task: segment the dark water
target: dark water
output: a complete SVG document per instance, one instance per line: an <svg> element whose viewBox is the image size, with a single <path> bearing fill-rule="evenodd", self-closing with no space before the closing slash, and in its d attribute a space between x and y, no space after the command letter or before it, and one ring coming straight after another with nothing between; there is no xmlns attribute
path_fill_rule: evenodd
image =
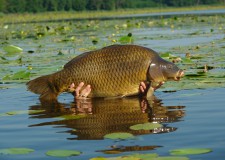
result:
<svg viewBox="0 0 225 160"><path fill-rule="evenodd" d="M225 88L220 88L201 90L186 90L166 93L158 91L155 99L146 101L135 98L128 99L106 100L98 99L91 102L75 104L71 95L65 94L60 97L60 103L53 105L41 105L37 96L31 93L27 92L23 85L18 86L10 89L1 89L0 113L5 113L9 111L28 110L43 110L42 112L31 114L22 114L0 117L0 135L1 139L0 148L23 147L32 148L36 151L28 155L0 155L0 160L35 159L64 159L62 158L54 158L46 156L45 152L52 149L69 149L78 150L83 153L78 157L64 158L67 159L87 159L99 156L112 157L134 153L156 153L162 156L169 156L169 150L180 148L210 148L214 151L207 154L188 156L191 159L202 159L207 160L216 159L220 159L225 156L224 148L225 142L225 122L224 120ZM130 131L129 126L136 124L146 122L159 122L164 125L162 128L152 131ZM105 134L119 131L122 132L129 132L137 136L136 139L121 141L102 139ZM116 155L106 154L99 151L106 150L111 150L111 146L118 146L117 150L122 152ZM63 115L71 115L83 117L79 119L63 120L55 117Z"/></svg>

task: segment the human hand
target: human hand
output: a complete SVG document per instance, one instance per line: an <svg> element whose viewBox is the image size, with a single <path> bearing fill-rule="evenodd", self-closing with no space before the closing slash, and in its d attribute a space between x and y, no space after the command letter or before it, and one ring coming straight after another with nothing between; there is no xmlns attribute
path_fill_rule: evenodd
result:
<svg viewBox="0 0 225 160"><path fill-rule="evenodd" d="M73 94L76 99L86 99L89 94L90 94L91 90L91 86L89 85L88 85L83 89L82 89L84 86L84 82L81 82L75 89L75 84L73 83L70 85L69 90L74 92L73 93Z"/></svg>

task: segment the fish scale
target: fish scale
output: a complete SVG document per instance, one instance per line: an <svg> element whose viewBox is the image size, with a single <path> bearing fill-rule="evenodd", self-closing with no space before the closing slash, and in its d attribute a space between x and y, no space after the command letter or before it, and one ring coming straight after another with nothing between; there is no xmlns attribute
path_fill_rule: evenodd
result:
<svg viewBox="0 0 225 160"><path fill-rule="evenodd" d="M159 67L151 70L153 76L159 80L162 78L156 75L162 75L162 70L160 70L161 63L166 65L167 63L171 65L171 62L168 62L159 57L157 53L151 49L135 45L113 45L94 51L86 52L76 57L67 63L61 71L45 76L34 79L27 83L28 89L34 92L34 93L41 94L40 98L48 100L56 99L58 95L62 92L68 91L69 86L73 83L77 86L81 82L91 85L92 91L88 97L108 97L125 96L134 95L139 93L139 86L140 82L148 80L150 76L149 72L150 63L154 61ZM173 72L171 70L171 75L174 76L177 74L179 69L175 68Z"/></svg>
<svg viewBox="0 0 225 160"><path fill-rule="evenodd" d="M73 81L77 85L82 81L87 84L91 84L93 92L91 96L98 97L114 96L118 96L138 93L138 87L140 82L146 79L147 70L150 62L149 57L149 50L141 48L137 49L135 47L131 47L121 50L121 46L114 46L110 48L108 47L101 50L90 52L89 53L79 57L79 62L73 65L70 64L71 62L65 65L65 69L73 70L69 75L73 77L70 82L65 85L66 89ZM83 67L86 63L85 68Z"/></svg>

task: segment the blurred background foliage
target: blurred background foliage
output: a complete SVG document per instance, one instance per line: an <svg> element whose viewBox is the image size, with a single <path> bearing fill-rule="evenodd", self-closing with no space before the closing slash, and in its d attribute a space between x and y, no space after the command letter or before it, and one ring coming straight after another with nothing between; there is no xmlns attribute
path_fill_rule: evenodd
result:
<svg viewBox="0 0 225 160"><path fill-rule="evenodd" d="M112 10L132 8L139 8L162 7L183 7L187 6L210 5L225 5L225 0L0 0L0 12L5 13L22 13L27 12L34 13L50 11L76 11L103 10Z"/></svg>

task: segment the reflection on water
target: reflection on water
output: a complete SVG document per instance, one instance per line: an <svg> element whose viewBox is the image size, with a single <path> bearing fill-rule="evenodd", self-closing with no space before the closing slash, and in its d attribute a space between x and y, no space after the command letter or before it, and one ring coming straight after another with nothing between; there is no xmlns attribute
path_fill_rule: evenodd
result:
<svg viewBox="0 0 225 160"><path fill-rule="evenodd" d="M54 104L46 104L31 106L30 107L31 110L45 110L40 113L30 114L31 118L36 118L40 119L45 118L52 118L64 116L66 119L57 119L55 122L53 118L52 121L38 124L34 124L29 127L51 125L68 128L64 131L76 136L73 138L67 138L71 140L74 139L82 140L87 139L103 139L103 136L110 133L119 132L128 132L137 135L157 133L162 133L175 131L178 128L171 127L169 123L179 121L181 117L185 116L184 106L163 106L162 100L158 99L156 97L150 100L135 98L111 99L102 99L82 100L69 104L56 103ZM128 129L130 126L141 123L145 123L147 122L155 122L162 123L163 127L158 129L150 130L140 130L136 131Z"/></svg>

